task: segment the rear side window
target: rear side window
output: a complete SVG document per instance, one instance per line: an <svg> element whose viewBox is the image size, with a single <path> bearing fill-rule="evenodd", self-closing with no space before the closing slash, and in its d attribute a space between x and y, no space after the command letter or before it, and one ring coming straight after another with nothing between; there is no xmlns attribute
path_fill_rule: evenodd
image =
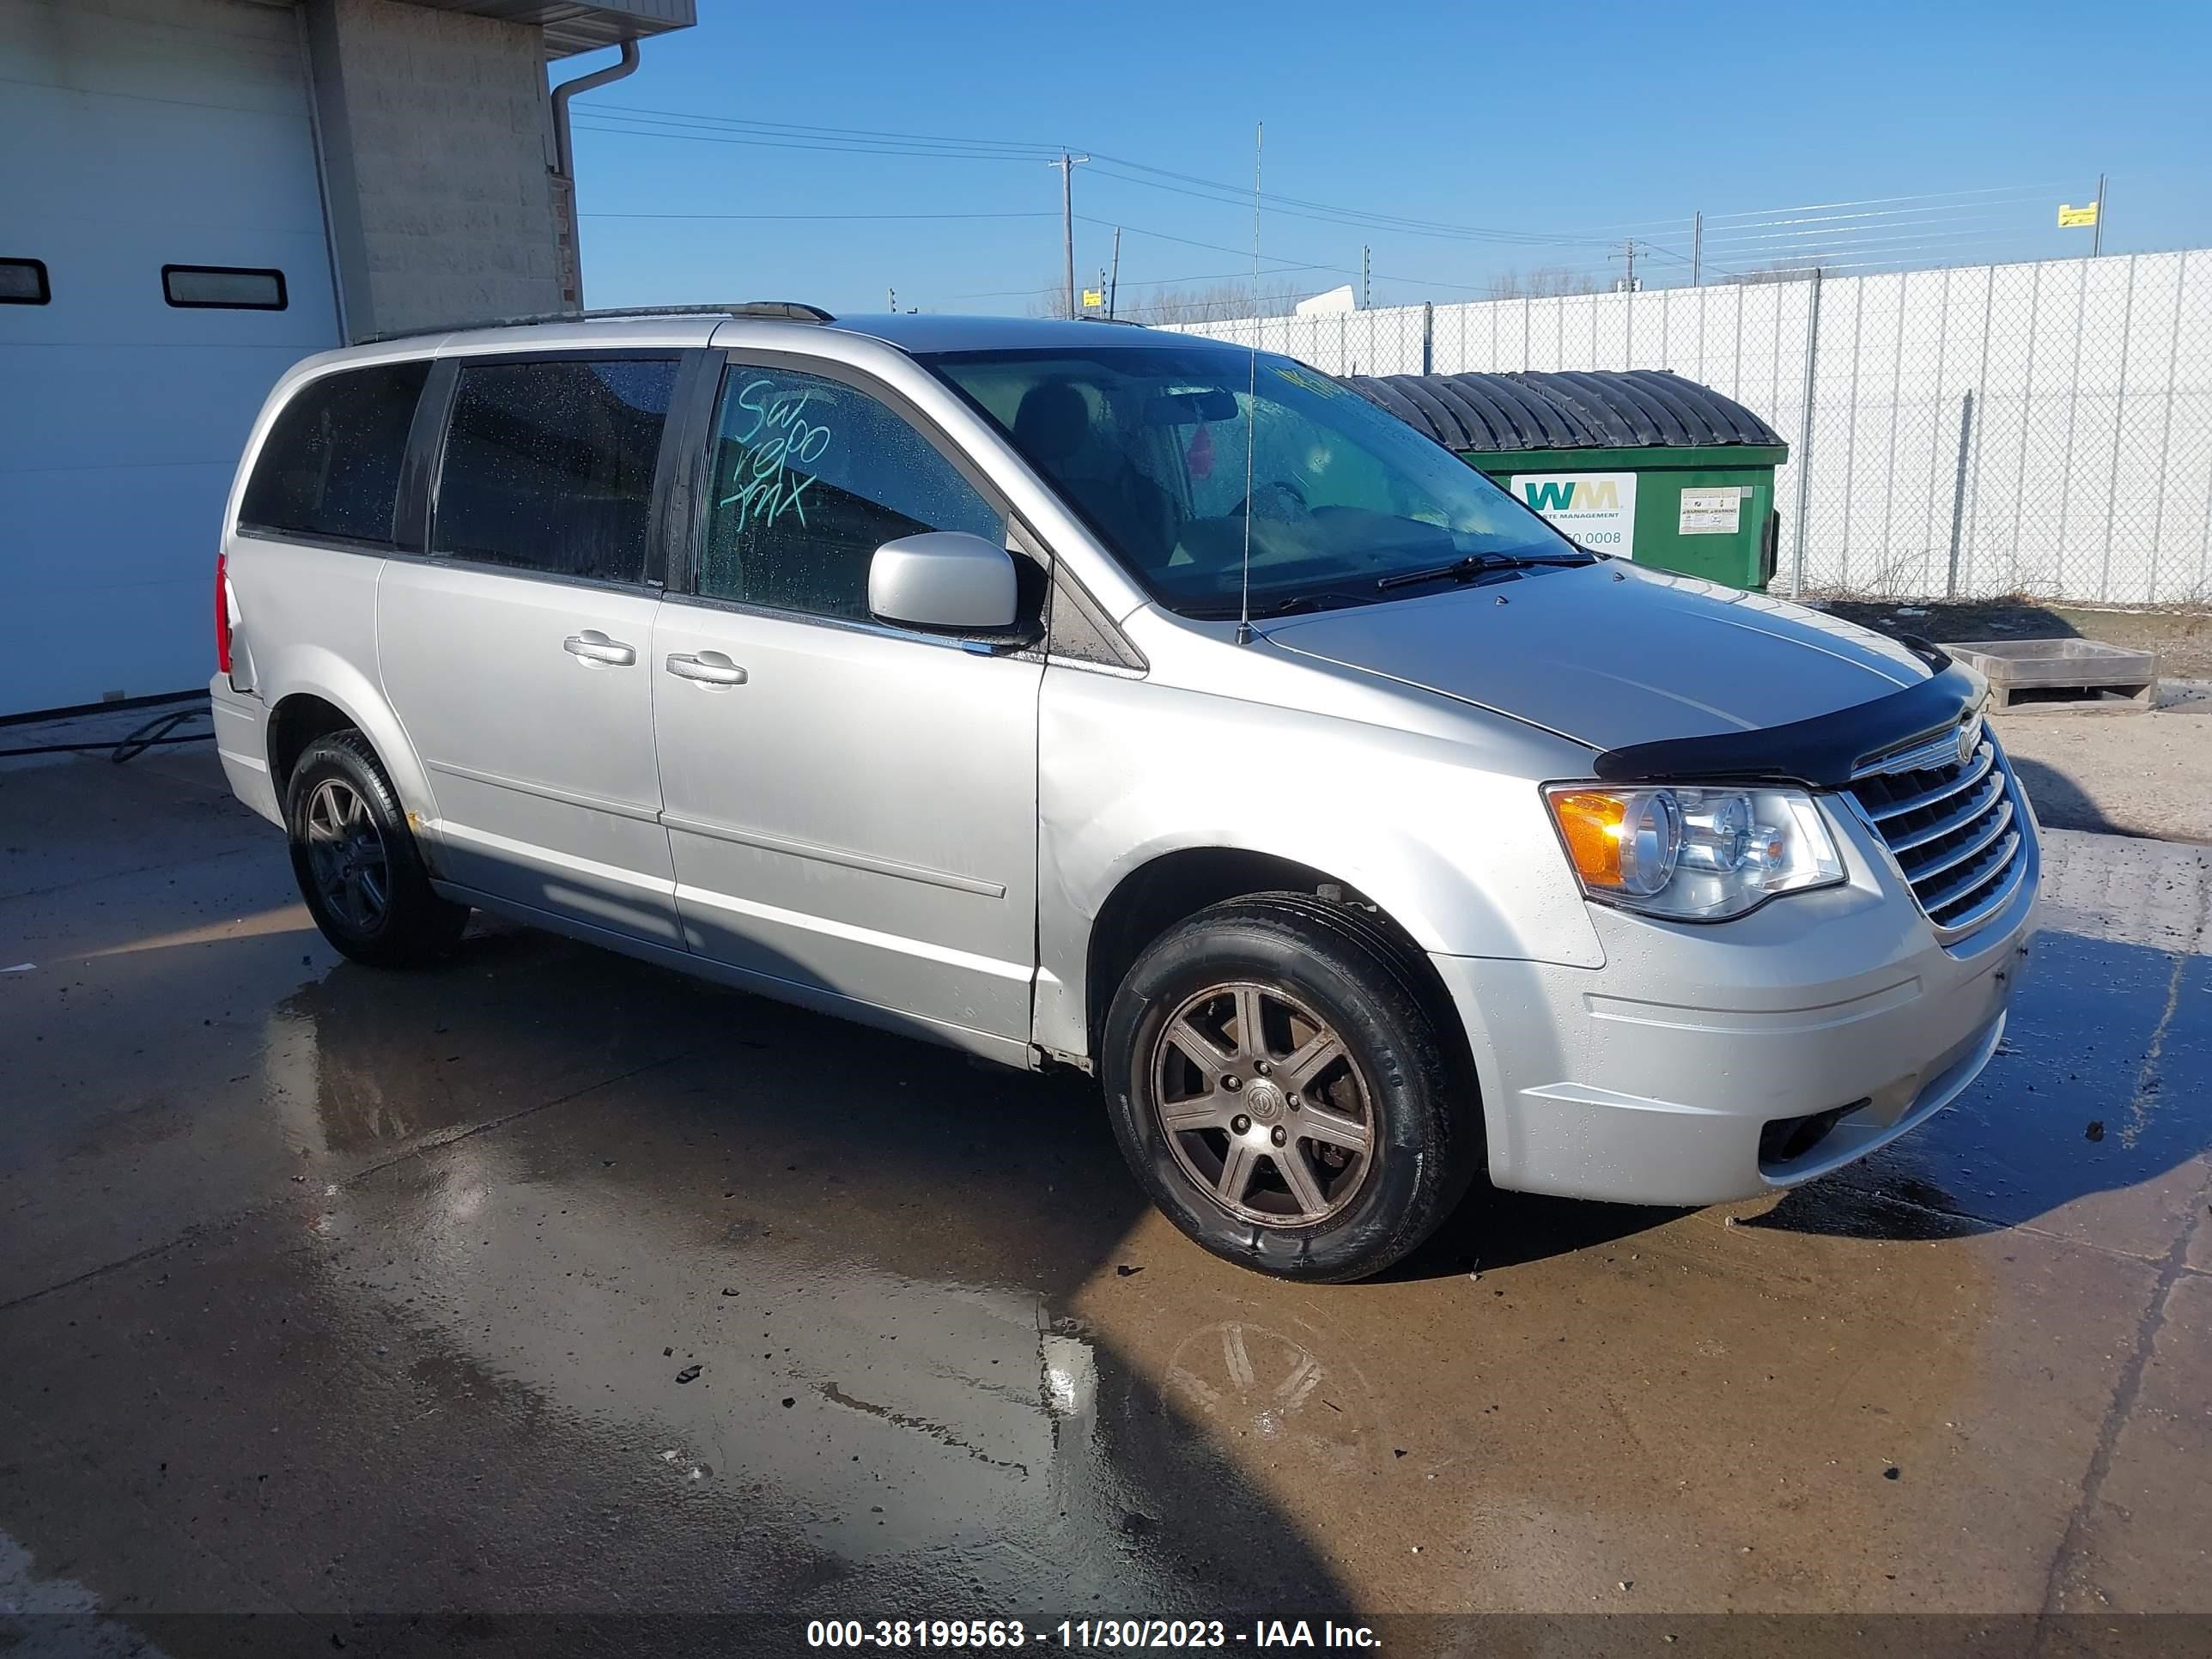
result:
<svg viewBox="0 0 2212 1659"><path fill-rule="evenodd" d="M433 534L433 551L553 574L634 584L645 580L649 507L656 464L678 366L674 361L598 359L464 365L461 369L441 471Z"/></svg>
<svg viewBox="0 0 2212 1659"><path fill-rule="evenodd" d="M428 361L410 361L337 373L310 382L293 397L275 422L256 462L240 508L240 526L263 530L376 542L390 541L401 466L415 409L429 369Z"/></svg>

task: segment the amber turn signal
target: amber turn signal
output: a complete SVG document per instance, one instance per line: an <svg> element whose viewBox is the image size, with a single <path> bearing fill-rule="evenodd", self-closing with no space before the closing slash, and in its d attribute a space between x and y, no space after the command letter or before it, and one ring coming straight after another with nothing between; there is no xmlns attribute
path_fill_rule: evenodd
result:
<svg viewBox="0 0 2212 1659"><path fill-rule="evenodd" d="M1551 805L1573 865L1584 882L1606 888L1618 884L1620 878L1621 835L1626 804L1620 795L1594 792L1574 792L1551 796Z"/></svg>

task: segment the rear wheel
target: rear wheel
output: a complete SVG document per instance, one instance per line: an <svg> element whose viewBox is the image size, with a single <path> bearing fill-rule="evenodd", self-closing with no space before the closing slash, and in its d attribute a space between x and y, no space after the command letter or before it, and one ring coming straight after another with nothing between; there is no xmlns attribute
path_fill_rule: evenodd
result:
<svg viewBox="0 0 2212 1659"><path fill-rule="evenodd" d="M1362 912L1295 893L1236 899L1199 913L1154 943L1132 969L1109 1012L1102 1066L1117 1138L1133 1170L1165 1214L1206 1249L1256 1270L1297 1279L1346 1280L1376 1273L1417 1247L1462 1198L1480 1163L1480 1134L1471 1091L1458 1080L1401 948Z"/></svg>
<svg viewBox="0 0 2212 1659"><path fill-rule="evenodd" d="M303 898L322 933L343 954L372 966L406 967L441 959L451 952L466 926L469 909L441 898L429 887L427 868L398 799L366 738L355 731L330 733L311 744L295 767L286 794L292 863Z"/></svg>

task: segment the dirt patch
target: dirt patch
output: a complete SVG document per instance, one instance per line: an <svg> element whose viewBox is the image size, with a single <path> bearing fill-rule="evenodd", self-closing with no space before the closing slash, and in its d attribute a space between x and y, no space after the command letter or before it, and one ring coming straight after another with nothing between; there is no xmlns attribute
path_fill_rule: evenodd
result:
<svg viewBox="0 0 2212 1659"><path fill-rule="evenodd" d="M2212 608L2087 608L2019 599L1901 604L1837 599L1822 601L1829 613L1892 635L1913 635L1936 642L2078 637L2157 653L2161 678L2212 679Z"/></svg>

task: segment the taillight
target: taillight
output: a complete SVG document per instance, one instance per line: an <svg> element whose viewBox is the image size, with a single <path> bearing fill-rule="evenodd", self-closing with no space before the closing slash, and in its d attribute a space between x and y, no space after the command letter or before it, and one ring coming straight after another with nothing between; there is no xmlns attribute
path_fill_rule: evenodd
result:
<svg viewBox="0 0 2212 1659"><path fill-rule="evenodd" d="M219 551L216 571L214 603L216 638L218 672L227 676L232 669L232 629L229 586L227 575L227 553Z"/></svg>

